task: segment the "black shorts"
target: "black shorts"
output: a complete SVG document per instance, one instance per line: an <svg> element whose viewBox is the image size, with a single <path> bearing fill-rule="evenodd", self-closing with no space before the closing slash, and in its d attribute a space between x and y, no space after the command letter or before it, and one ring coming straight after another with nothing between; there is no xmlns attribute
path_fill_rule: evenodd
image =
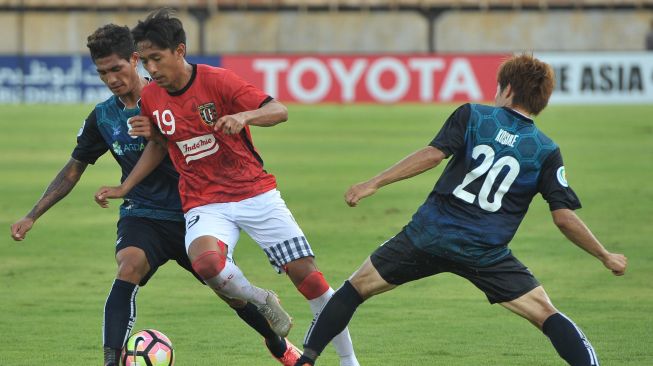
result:
<svg viewBox="0 0 653 366"><path fill-rule="evenodd" d="M201 279L198 274L193 271L191 264L186 252L185 243L185 221L177 221L161 220L139 217L128 216L120 218L117 224L117 236L116 253L120 250L127 247L136 247L143 250L150 266L150 270L141 281L139 285L143 287L154 274L158 268L164 264L169 260L174 260L182 267L193 274L200 282L204 283Z"/></svg>
<svg viewBox="0 0 653 366"><path fill-rule="evenodd" d="M403 230L398 234L389 240L372 253L371 262L384 280L391 284L398 285L444 272L454 273L470 281L485 294L490 303L499 303L514 300L527 293L540 285L528 268L513 256L509 255L498 262L486 267L478 267L457 263L449 260L426 252L414 246Z"/></svg>

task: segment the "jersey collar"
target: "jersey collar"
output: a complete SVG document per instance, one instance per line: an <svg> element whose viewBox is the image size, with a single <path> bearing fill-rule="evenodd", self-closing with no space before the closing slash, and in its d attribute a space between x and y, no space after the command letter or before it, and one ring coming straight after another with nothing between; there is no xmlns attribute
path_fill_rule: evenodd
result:
<svg viewBox="0 0 653 366"><path fill-rule="evenodd" d="M509 112L520 119L526 122L533 123L534 123L533 119L515 110L508 107L503 107L503 109Z"/></svg>
<svg viewBox="0 0 653 366"><path fill-rule="evenodd" d="M118 107L123 110L123 111L127 109L125 104L122 102L118 96L117 95L115 99ZM141 100L140 97L137 101L137 108L141 108Z"/></svg>
<svg viewBox="0 0 653 366"><path fill-rule="evenodd" d="M120 97L116 96L116 103L119 108L123 110L123 111L127 109L125 104L121 101ZM140 97L137 101L137 108L141 108L141 100ZM153 80L151 78L146 76L147 77L144 77L147 82L149 83Z"/></svg>
<svg viewBox="0 0 653 366"><path fill-rule="evenodd" d="M192 64L191 62L192 69L192 73L190 78L187 84L181 89L174 92L171 92L167 91L167 93L171 96L179 96L181 95L188 90L193 83L196 77L197 71L197 64Z"/></svg>

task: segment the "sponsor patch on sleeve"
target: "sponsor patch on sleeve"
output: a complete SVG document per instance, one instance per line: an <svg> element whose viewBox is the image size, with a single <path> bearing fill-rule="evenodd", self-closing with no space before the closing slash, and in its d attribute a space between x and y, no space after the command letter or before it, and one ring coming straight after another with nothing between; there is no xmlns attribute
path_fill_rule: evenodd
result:
<svg viewBox="0 0 653 366"><path fill-rule="evenodd" d="M78 132L77 137L81 136L83 132L86 122L86 120L84 120Z"/></svg>
<svg viewBox="0 0 653 366"><path fill-rule="evenodd" d="M568 187L568 183L567 181L565 168L566 167L562 166L558 168L556 174L558 182L564 187Z"/></svg>

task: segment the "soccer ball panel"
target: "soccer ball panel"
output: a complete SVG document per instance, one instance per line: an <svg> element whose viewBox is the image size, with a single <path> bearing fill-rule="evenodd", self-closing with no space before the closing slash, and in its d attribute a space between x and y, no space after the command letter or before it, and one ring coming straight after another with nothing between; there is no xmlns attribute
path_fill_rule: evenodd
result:
<svg viewBox="0 0 653 366"><path fill-rule="evenodd" d="M145 329L137 332L131 335L122 351L121 360L121 365L126 366L174 366L174 351L169 338L162 333L152 329Z"/></svg>

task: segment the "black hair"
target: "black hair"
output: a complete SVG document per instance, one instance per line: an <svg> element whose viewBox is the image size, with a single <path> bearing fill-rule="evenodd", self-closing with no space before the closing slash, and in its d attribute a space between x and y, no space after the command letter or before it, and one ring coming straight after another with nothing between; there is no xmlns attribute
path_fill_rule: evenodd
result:
<svg viewBox="0 0 653 366"><path fill-rule="evenodd" d="M87 46L90 51L91 57L94 61L99 58L107 57L113 54L115 54L124 59L129 61L135 50L135 44L128 26L120 26L113 24L108 24L99 28L87 38Z"/></svg>
<svg viewBox="0 0 653 366"><path fill-rule="evenodd" d="M174 51L181 43L186 44L186 35L181 21L177 18L173 16L173 11L168 8L163 8L150 13L144 21L139 21L137 25L131 30L135 43L146 41L150 42L155 46L162 49L169 49Z"/></svg>

